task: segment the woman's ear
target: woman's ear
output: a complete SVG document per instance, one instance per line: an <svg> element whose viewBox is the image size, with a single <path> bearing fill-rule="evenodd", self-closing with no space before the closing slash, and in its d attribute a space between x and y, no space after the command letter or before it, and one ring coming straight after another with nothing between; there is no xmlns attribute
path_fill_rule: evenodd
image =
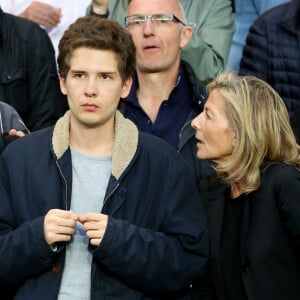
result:
<svg viewBox="0 0 300 300"><path fill-rule="evenodd" d="M236 135L237 134L233 133L232 142L232 148L235 148L237 142Z"/></svg>

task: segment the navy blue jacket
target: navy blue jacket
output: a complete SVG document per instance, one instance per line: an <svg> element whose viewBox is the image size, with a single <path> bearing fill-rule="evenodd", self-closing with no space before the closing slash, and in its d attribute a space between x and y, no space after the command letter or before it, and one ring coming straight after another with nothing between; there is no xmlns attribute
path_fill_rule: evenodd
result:
<svg viewBox="0 0 300 300"><path fill-rule="evenodd" d="M289 2L273 8L259 17L251 27L246 41L240 66L240 74L245 75L254 75L268 82L280 95L284 100L288 109L290 116L292 116L297 107L300 107L300 51L300 0L293 0Z"/></svg>
<svg viewBox="0 0 300 300"><path fill-rule="evenodd" d="M107 189L102 212L109 215L108 225L103 239L98 247L88 247L93 256L91 286L91 299L120 299L124 300L147 299L178 299L188 291L191 283L203 276L208 254L208 242L205 216L191 172L186 163L171 146L157 138L143 133L139 133L134 124L117 113L115 136L112 158L112 173ZM46 242L43 231L44 215L52 208L66 209L70 208L72 176L71 154L69 148L69 114L67 113L54 127L35 132L9 145L0 158L0 193L1 197L0 218L0 291L2 295L10 289L15 293L15 299L48 300L57 299L64 263L65 245L61 244L56 252L52 251Z"/></svg>

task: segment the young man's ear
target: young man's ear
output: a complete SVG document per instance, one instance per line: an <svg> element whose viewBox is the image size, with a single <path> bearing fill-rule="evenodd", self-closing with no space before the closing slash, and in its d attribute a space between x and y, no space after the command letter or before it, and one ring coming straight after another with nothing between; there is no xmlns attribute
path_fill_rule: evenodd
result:
<svg viewBox="0 0 300 300"><path fill-rule="evenodd" d="M67 88L65 82L65 77L64 79L61 75L60 78L60 87L62 94L67 95Z"/></svg>
<svg viewBox="0 0 300 300"><path fill-rule="evenodd" d="M123 84L121 96L121 98L126 98L128 96L131 89L131 88L133 81L132 77L131 75L128 79L127 78Z"/></svg>

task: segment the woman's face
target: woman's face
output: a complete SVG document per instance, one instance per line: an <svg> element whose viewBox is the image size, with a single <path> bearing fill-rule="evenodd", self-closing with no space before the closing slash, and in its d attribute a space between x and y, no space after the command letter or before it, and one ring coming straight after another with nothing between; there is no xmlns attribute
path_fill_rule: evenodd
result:
<svg viewBox="0 0 300 300"><path fill-rule="evenodd" d="M229 122L225 110L224 99L217 90L212 90L206 103L203 112L196 117L192 122L192 126L196 131L195 137L198 141L197 146L197 157L200 159L205 159L217 161L225 161L232 153L233 148L235 144L235 135L233 130L229 126Z"/></svg>

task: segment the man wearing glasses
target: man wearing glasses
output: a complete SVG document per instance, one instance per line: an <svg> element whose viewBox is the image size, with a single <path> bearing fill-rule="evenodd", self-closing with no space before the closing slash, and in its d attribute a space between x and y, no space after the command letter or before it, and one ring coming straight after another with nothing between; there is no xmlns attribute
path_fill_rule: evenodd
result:
<svg viewBox="0 0 300 300"><path fill-rule="evenodd" d="M232 36L234 31L234 21L232 13L231 2L228 0L179 0L185 11L189 25L193 26L193 36L187 46L182 49L181 58L191 64L198 78L202 83L206 83L213 79L216 74L225 69L227 63L228 55L232 40ZM92 0L90 5L87 10L88 15L94 15L115 20L124 26L124 18L130 0ZM151 3L153 1L143 1Z"/></svg>
<svg viewBox="0 0 300 300"><path fill-rule="evenodd" d="M140 131L156 135L175 147L188 163L193 172L199 188L203 185L211 182L214 172L208 160L196 160L196 142L193 128L189 125L194 115L203 111L203 106L206 99L206 89L199 82L191 66L181 58L182 49L188 44L192 36L192 28L187 23L183 7L178 0L153 0L149 1L139 0L132 0L129 4L125 21L127 29L131 34L136 47L136 72L131 90L128 96L121 101L120 109L123 114L135 123ZM211 299L210 291L201 283L193 283L193 291L202 299Z"/></svg>
<svg viewBox="0 0 300 300"><path fill-rule="evenodd" d="M176 148L189 163L197 181L201 178L205 177L211 172L209 164L205 161L196 160L196 142L193 129L188 125L193 118L202 111L206 95L205 87L201 85L191 66L181 58L182 49L188 44L192 36L192 27L188 25L183 7L178 0L154 0L150 1L132 0L128 7L125 25L132 36L137 50L137 56L136 73L134 77L134 82L128 97L121 101L120 109L126 117L132 120L141 131L153 134L163 139Z"/></svg>

